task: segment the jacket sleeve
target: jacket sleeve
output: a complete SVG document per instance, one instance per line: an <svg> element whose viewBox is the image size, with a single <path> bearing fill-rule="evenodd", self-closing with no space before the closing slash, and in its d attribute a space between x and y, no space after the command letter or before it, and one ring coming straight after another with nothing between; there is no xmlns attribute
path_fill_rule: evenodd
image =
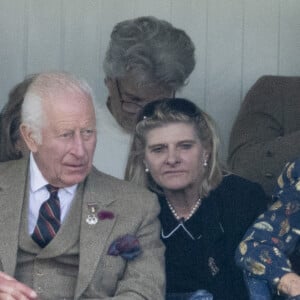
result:
<svg viewBox="0 0 300 300"><path fill-rule="evenodd" d="M163 300L165 296L165 265L164 254L165 248L160 239L160 223L158 219L158 215L160 210L157 199L153 199L148 197L143 199L148 204L145 208L143 215L143 219L139 228L136 234L141 246L141 255L128 264L122 280L119 283L115 295L112 299L116 300L147 299L152 299Z"/></svg>
<svg viewBox="0 0 300 300"><path fill-rule="evenodd" d="M238 248L235 256L238 266L247 271L257 278L267 280L270 285L276 286L282 276L287 273L292 272L290 263L287 255L294 249L300 234L300 212L298 200L287 200L285 199L276 201L264 214L262 214L248 230Z"/></svg>
<svg viewBox="0 0 300 300"><path fill-rule="evenodd" d="M296 107L287 107L289 105L284 97L282 90L287 90L284 87L281 89L280 81L274 79L269 76L264 76L257 81L247 94L232 129L230 138L229 147L228 165L233 172L250 180L260 183L269 196L273 192L273 188L280 173L285 163L298 157L300 146L300 128L285 128L286 121L284 113L285 109L292 110L300 110Z"/></svg>

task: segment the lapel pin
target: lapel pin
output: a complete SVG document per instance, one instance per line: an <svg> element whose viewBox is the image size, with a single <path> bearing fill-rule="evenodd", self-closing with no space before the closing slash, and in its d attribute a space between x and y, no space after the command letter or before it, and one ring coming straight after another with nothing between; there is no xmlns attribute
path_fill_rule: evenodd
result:
<svg viewBox="0 0 300 300"><path fill-rule="evenodd" d="M98 219L95 214L97 209L97 204L94 202L92 202L87 204L89 213L86 219L86 223L90 225L94 225L97 224L98 220Z"/></svg>

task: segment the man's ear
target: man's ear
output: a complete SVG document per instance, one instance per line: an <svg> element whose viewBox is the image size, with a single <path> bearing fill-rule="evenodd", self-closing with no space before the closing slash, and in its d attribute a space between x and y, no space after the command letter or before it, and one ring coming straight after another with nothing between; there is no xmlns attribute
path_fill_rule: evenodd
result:
<svg viewBox="0 0 300 300"><path fill-rule="evenodd" d="M112 78L108 77L107 76L104 80L104 82L109 91L111 91L112 88L113 90L115 83L114 85L114 80Z"/></svg>
<svg viewBox="0 0 300 300"><path fill-rule="evenodd" d="M20 131L24 141L31 152L35 153L36 152L37 152L38 147L38 143L37 143L31 128L30 128L24 124L21 124L20 127Z"/></svg>

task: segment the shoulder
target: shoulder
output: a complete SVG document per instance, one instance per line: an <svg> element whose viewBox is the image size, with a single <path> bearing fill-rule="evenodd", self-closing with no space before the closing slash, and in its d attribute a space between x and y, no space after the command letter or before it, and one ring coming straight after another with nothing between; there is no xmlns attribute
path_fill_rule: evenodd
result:
<svg viewBox="0 0 300 300"><path fill-rule="evenodd" d="M13 160L5 162L1 162L0 165L0 174L1 182L4 180L1 178L5 178L9 180L13 180L16 176L21 175L23 176L24 172L27 172L28 160L27 158L23 158L18 160Z"/></svg>
<svg viewBox="0 0 300 300"><path fill-rule="evenodd" d="M269 75L265 75L261 77L254 83L254 84L250 90L250 91L254 90L265 94L270 94L274 91L279 90L285 90L294 85L299 85L300 83L300 77L296 76L283 76Z"/></svg>
<svg viewBox="0 0 300 300"><path fill-rule="evenodd" d="M241 194L246 194L249 192L264 194L262 187L257 183L251 181L240 176L233 174L224 174L223 179L220 184L217 188L218 189L222 190L222 192L230 193L230 194L234 193Z"/></svg>
<svg viewBox="0 0 300 300"><path fill-rule="evenodd" d="M125 190L129 192L138 193L143 192L141 193L145 193L152 194L145 188L132 183L105 173L95 168L94 167L89 175L89 178L94 180L96 182L100 182L101 184L101 189L109 187L109 188L114 187L114 191L123 191Z"/></svg>
<svg viewBox="0 0 300 300"><path fill-rule="evenodd" d="M93 192L102 195L106 195L111 198L121 203L126 206L135 205L134 207L151 208L156 210L159 206L158 201L156 195L145 188L124 180L119 179L110 175L104 173L100 171L95 168L93 168L87 179L88 188L93 190Z"/></svg>
<svg viewBox="0 0 300 300"><path fill-rule="evenodd" d="M233 214L246 215L251 215L257 216L264 211L267 207L268 198L262 188L259 184L248 180L239 176L233 174L229 174L224 176L222 181L218 187L212 192L217 199L217 201L223 210Z"/></svg>

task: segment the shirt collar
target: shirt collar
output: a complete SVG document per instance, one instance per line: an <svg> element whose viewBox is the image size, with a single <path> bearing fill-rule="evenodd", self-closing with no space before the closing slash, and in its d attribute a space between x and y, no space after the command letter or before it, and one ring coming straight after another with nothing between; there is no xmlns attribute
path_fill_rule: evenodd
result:
<svg viewBox="0 0 300 300"><path fill-rule="evenodd" d="M30 186L31 192L35 192L42 188L49 183L44 177L39 169L32 153L31 151L30 156L30 164L29 168L30 172ZM66 192L72 195L75 193L77 186L77 184L71 186L63 188Z"/></svg>

